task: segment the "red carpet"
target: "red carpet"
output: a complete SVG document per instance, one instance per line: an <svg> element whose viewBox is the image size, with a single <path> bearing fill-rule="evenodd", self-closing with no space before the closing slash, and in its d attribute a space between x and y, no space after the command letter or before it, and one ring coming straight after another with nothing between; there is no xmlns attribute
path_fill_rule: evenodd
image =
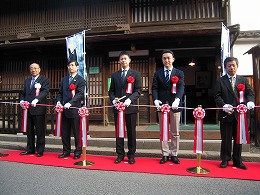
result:
<svg viewBox="0 0 260 195"><path fill-rule="evenodd" d="M243 170L230 166L224 169L219 168L220 161L206 160L201 160L201 167L210 170L210 174L194 174L190 173L185 169L192 167L196 167L196 159L181 159L181 165L176 165L170 162L163 165L159 164L159 158L136 158L136 162L133 166L127 163L127 158L125 158L125 162L118 164L114 164L115 156L104 156L88 155L86 160L96 163L91 166L77 166L73 164L82 160L83 159L75 160L74 161L73 156L65 159L59 159L57 158L59 154L55 153L51 153L45 152L43 157L37 157L34 155L30 155L22 156L18 154L22 151L9 150L11 151L5 151L4 153L9 155L5 157L0 157L1 162L2 161L16 162L20 163L31 164L69 168L87 169L94 170L116 171L129 172L149 173L154 174L163 174L185 176L197 176L201 177L224 178L236 179L249 180L260 180L260 162L247 162L243 163L249 168L247 170Z"/></svg>

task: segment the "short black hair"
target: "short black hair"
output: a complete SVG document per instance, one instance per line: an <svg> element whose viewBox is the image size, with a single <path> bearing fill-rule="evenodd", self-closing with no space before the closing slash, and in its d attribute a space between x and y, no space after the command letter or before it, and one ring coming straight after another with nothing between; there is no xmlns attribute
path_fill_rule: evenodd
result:
<svg viewBox="0 0 260 195"><path fill-rule="evenodd" d="M227 57L224 61L224 67L226 67L227 63L233 61L235 61L237 65L237 67L239 63L237 58L235 57Z"/></svg>
<svg viewBox="0 0 260 195"><path fill-rule="evenodd" d="M130 56L128 52L126 51L121 51L119 55L119 60L122 55L127 55L130 59Z"/></svg>
<svg viewBox="0 0 260 195"><path fill-rule="evenodd" d="M166 53L171 53L174 58L174 53L170 50L163 50L162 53L162 55Z"/></svg>
<svg viewBox="0 0 260 195"><path fill-rule="evenodd" d="M67 64L68 65L71 63L75 62L75 65L78 66L79 66L78 62L75 60L69 60Z"/></svg>

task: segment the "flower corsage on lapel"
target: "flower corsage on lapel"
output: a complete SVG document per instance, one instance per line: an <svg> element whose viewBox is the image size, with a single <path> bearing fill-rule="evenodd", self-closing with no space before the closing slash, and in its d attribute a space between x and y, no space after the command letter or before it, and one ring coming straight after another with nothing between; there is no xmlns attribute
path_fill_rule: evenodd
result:
<svg viewBox="0 0 260 195"><path fill-rule="evenodd" d="M127 81L128 85L127 83L126 93L131 94L132 94L132 90L133 86L132 86L135 80L134 77L130 76L127 78Z"/></svg>
<svg viewBox="0 0 260 195"><path fill-rule="evenodd" d="M174 76L171 78L172 86L171 92L176 94L177 92L177 87L176 86L179 80L180 79L176 76Z"/></svg>
<svg viewBox="0 0 260 195"><path fill-rule="evenodd" d="M72 97L73 99L75 95L76 85L74 84L70 84L69 88L71 91Z"/></svg>

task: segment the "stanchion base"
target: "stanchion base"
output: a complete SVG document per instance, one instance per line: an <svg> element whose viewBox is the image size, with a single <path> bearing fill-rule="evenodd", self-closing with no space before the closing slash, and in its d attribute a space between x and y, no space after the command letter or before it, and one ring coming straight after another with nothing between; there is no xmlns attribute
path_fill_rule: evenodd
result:
<svg viewBox="0 0 260 195"><path fill-rule="evenodd" d="M6 154L0 153L0 157L5 157L9 155L10 154Z"/></svg>
<svg viewBox="0 0 260 195"><path fill-rule="evenodd" d="M73 164L77 166L91 166L96 163L92 162L89 161L84 160L82 160L84 161L80 161Z"/></svg>
<svg viewBox="0 0 260 195"><path fill-rule="evenodd" d="M187 168L186 170L191 173L198 174L206 174L210 173L210 170L204 168L198 167L190 167L192 168Z"/></svg>

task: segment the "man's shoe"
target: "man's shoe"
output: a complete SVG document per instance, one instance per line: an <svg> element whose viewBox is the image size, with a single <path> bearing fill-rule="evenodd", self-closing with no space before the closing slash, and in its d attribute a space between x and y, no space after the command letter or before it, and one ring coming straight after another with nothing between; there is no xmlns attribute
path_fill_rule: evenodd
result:
<svg viewBox="0 0 260 195"><path fill-rule="evenodd" d="M246 170L247 168L242 162L239 164L233 164L233 166L241 169Z"/></svg>
<svg viewBox="0 0 260 195"><path fill-rule="evenodd" d="M44 155L41 153L39 153L35 156L38 157L42 157Z"/></svg>
<svg viewBox="0 0 260 195"><path fill-rule="evenodd" d="M23 155L34 154L33 152L23 151L25 152L21 152L20 155Z"/></svg>
<svg viewBox="0 0 260 195"><path fill-rule="evenodd" d="M169 156L163 156L161 160L160 159L160 164L164 164L165 163L169 160Z"/></svg>
<svg viewBox="0 0 260 195"><path fill-rule="evenodd" d="M73 158L75 159L79 159L81 155L79 154L75 154Z"/></svg>
<svg viewBox="0 0 260 195"><path fill-rule="evenodd" d="M180 164L180 161L177 156L173 156L172 155L171 160L174 164Z"/></svg>
<svg viewBox="0 0 260 195"><path fill-rule="evenodd" d="M124 160L124 158L122 157L117 157L117 159L113 162L116 164L117 164Z"/></svg>
<svg viewBox="0 0 260 195"><path fill-rule="evenodd" d="M69 157L71 155L67 153L63 153L59 156L58 157L58 158L62 158Z"/></svg>
<svg viewBox="0 0 260 195"><path fill-rule="evenodd" d="M228 165L228 161L222 161L220 165L220 168L226 168Z"/></svg>
<svg viewBox="0 0 260 195"><path fill-rule="evenodd" d="M133 158L129 158L128 163L131 164L135 164L135 159Z"/></svg>

